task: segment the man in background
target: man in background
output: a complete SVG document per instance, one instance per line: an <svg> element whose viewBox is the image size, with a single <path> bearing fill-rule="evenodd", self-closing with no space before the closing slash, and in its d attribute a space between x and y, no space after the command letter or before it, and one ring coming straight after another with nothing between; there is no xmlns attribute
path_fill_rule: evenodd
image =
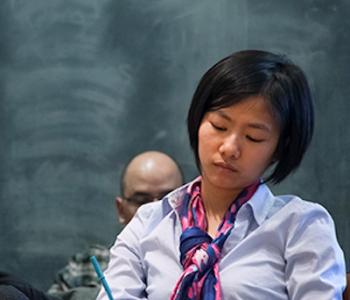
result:
<svg viewBox="0 0 350 300"><path fill-rule="evenodd" d="M121 196L117 196L115 199L117 218L121 224L126 225L132 218L140 206L147 203L161 199L169 192L183 184L183 177L180 169L176 162L169 156L164 153L156 151L148 151L140 154L131 159L124 169L121 175L120 190ZM95 255L103 269L107 267L109 256L109 251L106 247L99 245L93 245L84 252L74 255L70 260L67 266L58 272L54 283L46 294L33 288L28 284L20 280L13 280L10 275L3 273L3 277L0 276L0 284L6 285L3 291L8 292L8 295L21 294L23 300L31 299L40 300L54 300L58 299L67 300L84 300L95 299L98 293L100 286L95 272L90 261L90 256ZM8 300L20 299L9 296Z"/></svg>
<svg viewBox="0 0 350 300"><path fill-rule="evenodd" d="M148 151L140 154L131 159L124 169L121 175L120 188L120 195L115 198L116 213L119 223L126 225L132 218L140 206L147 203L161 199L168 193L183 184L183 177L178 165L171 157L164 153L156 151ZM79 253L73 256L66 267L59 271L56 277L55 282L48 292L49 294L57 296L63 299L82 299L87 300L96 298L100 286L96 274L90 261L90 257L95 255L103 270L106 268L109 260L109 249L100 245L93 245L83 253Z"/></svg>

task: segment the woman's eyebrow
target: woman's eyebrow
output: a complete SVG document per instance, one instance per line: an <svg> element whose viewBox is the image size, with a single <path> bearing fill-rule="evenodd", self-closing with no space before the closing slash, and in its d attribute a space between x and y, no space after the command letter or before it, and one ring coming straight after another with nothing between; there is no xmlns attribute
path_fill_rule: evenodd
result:
<svg viewBox="0 0 350 300"><path fill-rule="evenodd" d="M219 115L223 118L229 121L233 121L231 119L224 111L220 110L215 110L217 111L213 111Z"/></svg>
<svg viewBox="0 0 350 300"><path fill-rule="evenodd" d="M271 131L271 128L267 125L263 123L249 123L248 126L249 127L262 130L269 132Z"/></svg>
<svg viewBox="0 0 350 300"><path fill-rule="evenodd" d="M271 132L271 130L270 126L266 125L265 123L253 122L252 123L248 123L248 127L256 129L265 130L263 131ZM227 115L224 111L220 110L216 110L218 111L213 111L223 118L229 121L233 121L232 120L229 115Z"/></svg>

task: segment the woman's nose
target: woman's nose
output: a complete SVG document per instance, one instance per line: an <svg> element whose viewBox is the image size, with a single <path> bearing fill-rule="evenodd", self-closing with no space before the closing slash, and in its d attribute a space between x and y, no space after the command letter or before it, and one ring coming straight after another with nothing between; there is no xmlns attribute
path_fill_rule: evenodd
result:
<svg viewBox="0 0 350 300"><path fill-rule="evenodd" d="M222 156L224 160L228 160L237 159L240 157L241 153L241 148L240 144L239 137L235 135L232 135L224 139L219 149L219 151Z"/></svg>

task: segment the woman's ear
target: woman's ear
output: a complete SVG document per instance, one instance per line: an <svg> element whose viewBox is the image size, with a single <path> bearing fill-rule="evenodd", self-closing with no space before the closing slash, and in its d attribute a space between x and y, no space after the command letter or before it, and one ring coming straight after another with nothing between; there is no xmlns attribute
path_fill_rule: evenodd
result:
<svg viewBox="0 0 350 300"><path fill-rule="evenodd" d="M278 159L276 153L275 153L270 160L270 164L269 162L268 167L270 167L276 163L277 161L278 163Z"/></svg>
<svg viewBox="0 0 350 300"><path fill-rule="evenodd" d="M277 148L274 153L271 159L269 166L271 166L279 161L280 157L280 155L281 151L279 146L277 146Z"/></svg>
<svg viewBox="0 0 350 300"><path fill-rule="evenodd" d="M278 159L276 158L272 158L271 163L270 161L270 165L272 165L276 163L277 161L278 163Z"/></svg>

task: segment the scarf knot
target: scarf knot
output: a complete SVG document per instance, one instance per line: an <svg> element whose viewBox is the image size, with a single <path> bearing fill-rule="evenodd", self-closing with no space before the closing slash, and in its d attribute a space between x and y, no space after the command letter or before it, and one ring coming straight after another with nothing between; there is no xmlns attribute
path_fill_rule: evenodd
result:
<svg viewBox="0 0 350 300"><path fill-rule="evenodd" d="M215 263L216 263L220 256L220 249L216 244L212 244L213 239L206 232L196 226L187 228L181 235L180 240L180 260L182 264L184 269L185 269L193 265L193 268L197 269L199 277L200 279L208 269L212 268Z"/></svg>

